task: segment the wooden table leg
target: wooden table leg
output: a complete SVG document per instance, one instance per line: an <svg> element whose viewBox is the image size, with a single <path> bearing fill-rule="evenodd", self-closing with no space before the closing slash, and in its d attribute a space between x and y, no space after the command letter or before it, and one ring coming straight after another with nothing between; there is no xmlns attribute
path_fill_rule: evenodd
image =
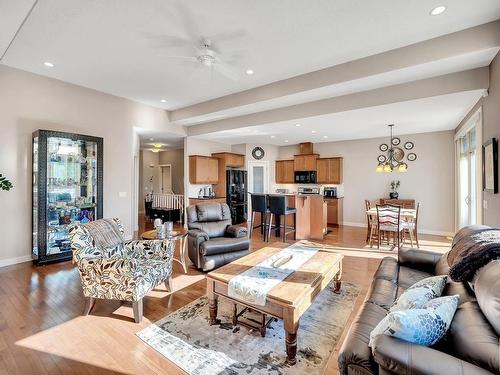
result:
<svg viewBox="0 0 500 375"><path fill-rule="evenodd" d="M209 302L209 325L213 325L217 324L217 313L218 297L214 292L214 283L211 279L207 279L207 294Z"/></svg>
<svg viewBox="0 0 500 375"><path fill-rule="evenodd" d="M299 318L297 313L294 308L290 308L284 312L284 327L286 335L285 343L286 345L286 351L287 355L286 364L291 365L295 365L297 360L296 361L297 343L297 332L299 325Z"/></svg>
<svg viewBox="0 0 500 375"><path fill-rule="evenodd" d="M187 273L187 263L186 258L187 240L187 236L181 238L180 245L180 254L181 264L183 268L184 273Z"/></svg>
<svg viewBox="0 0 500 375"><path fill-rule="evenodd" d="M335 284L334 285L334 293L339 294L340 294L341 285L342 269L342 263L340 262L339 266L339 270L337 274L335 275L334 280Z"/></svg>

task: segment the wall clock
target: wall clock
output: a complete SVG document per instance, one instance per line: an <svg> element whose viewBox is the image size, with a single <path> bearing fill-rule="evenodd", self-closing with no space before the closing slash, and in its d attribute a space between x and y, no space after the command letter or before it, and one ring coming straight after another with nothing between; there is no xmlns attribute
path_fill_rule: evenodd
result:
<svg viewBox="0 0 500 375"><path fill-rule="evenodd" d="M254 159L258 160L262 159L265 155L265 150L264 152L263 148L256 146L252 151L252 155Z"/></svg>

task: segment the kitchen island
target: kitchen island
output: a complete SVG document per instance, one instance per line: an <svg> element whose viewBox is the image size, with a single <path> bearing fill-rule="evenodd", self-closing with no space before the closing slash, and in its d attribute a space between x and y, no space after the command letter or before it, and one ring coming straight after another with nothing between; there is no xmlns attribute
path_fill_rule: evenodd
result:
<svg viewBox="0 0 500 375"><path fill-rule="evenodd" d="M327 231L327 204L323 196L318 194L283 194L287 197L288 203L288 207L293 207L297 209L296 218L296 240L322 240ZM276 224L279 225L281 218L277 218ZM293 222L292 219L287 219L287 223ZM279 236L279 230L277 229L277 236Z"/></svg>

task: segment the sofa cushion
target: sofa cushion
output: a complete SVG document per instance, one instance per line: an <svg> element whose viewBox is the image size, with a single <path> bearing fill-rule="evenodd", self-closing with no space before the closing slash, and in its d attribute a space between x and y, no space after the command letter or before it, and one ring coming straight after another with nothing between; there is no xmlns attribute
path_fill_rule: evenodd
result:
<svg viewBox="0 0 500 375"><path fill-rule="evenodd" d="M496 260L483 267L479 270L475 279L475 285L474 285L477 301L483 313L497 334L500 335L500 260Z"/></svg>
<svg viewBox="0 0 500 375"><path fill-rule="evenodd" d="M391 281L396 284L398 277L399 267L398 263L396 259L391 257L386 257L382 259L382 260L376 272L375 271L374 279L382 279Z"/></svg>
<svg viewBox="0 0 500 375"><path fill-rule="evenodd" d="M354 373L377 373L377 367L373 360L372 354L368 345L370 338L370 334L374 327L387 315L387 310L370 302L365 302L361 308L359 313L355 320L352 324L348 335L342 344L339 354L338 360L341 373L346 374L348 366L352 370L359 367L359 371Z"/></svg>
<svg viewBox="0 0 500 375"><path fill-rule="evenodd" d="M447 342L451 347L450 353L466 361L470 362L495 373L500 372L500 344L498 336L481 311L477 302L469 302L461 304L457 310L450 328Z"/></svg>
<svg viewBox="0 0 500 375"><path fill-rule="evenodd" d="M446 333L450 325L458 305L459 296L447 296L433 299L427 302L422 308L402 310L391 312L377 325L371 333L369 346L372 346L374 338L378 335L383 334L399 338L406 341L417 344L427 346L433 345L441 339Z"/></svg>
<svg viewBox="0 0 500 375"><path fill-rule="evenodd" d="M397 289L397 285L390 281L382 279L373 279L370 290L367 296L367 301L377 305L387 310L391 307L394 302L396 298Z"/></svg>
<svg viewBox="0 0 500 375"><path fill-rule="evenodd" d="M435 276L427 272L415 269L405 266L400 266L399 270L398 285L401 288L407 289L414 284L419 281L429 277Z"/></svg>
<svg viewBox="0 0 500 375"><path fill-rule="evenodd" d="M214 238L204 242L200 246L200 253L205 256L210 255L221 254L234 251L247 250L249 249L249 239L245 237L235 238L222 237L218 238Z"/></svg>

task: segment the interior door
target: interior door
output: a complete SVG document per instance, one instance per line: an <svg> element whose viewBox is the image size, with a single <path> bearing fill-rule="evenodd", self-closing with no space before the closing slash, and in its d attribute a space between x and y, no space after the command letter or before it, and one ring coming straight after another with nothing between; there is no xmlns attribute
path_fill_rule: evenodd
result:
<svg viewBox="0 0 500 375"><path fill-rule="evenodd" d="M171 165L164 165L159 167L161 167L161 190L163 194L168 194L172 193L172 180L171 169Z"/></svg>

